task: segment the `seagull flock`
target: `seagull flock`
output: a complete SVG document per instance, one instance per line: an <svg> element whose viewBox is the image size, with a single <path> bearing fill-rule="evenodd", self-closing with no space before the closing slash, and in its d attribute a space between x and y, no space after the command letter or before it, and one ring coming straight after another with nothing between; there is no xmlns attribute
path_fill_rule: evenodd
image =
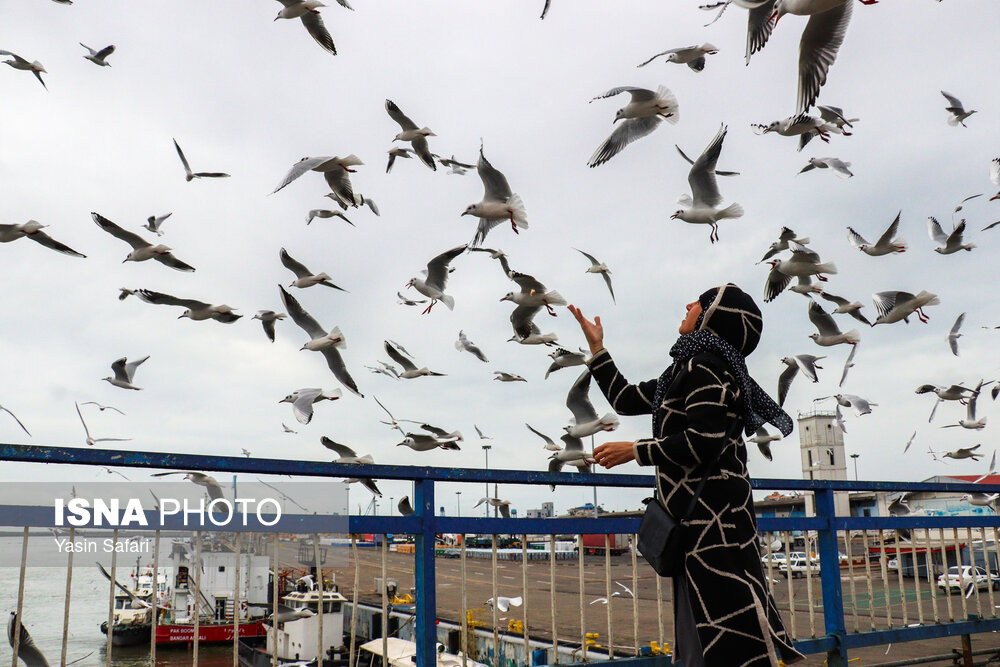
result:
<svg viewBox="0 0 1000 667"><path fill-rule="evenodd" d="M258 289L253 318L244 318L240 308L207 300L210 294L194 287L184 276L219 271L243 272L248 281L264 269L250 264L212 265L213 255L189 244L165 245L177 226L194 223L170 212L147 214L131 220L96 203L89 219L105 234L98 234L87 222L87 235L67 246L63 233L71 227L66 221L53 221L51 225L32 220L0 223L0 250L11 253L27 252L28 243L12 243L26 237L43 247L35 254L48 270L59 262L96 261L87 257L103 248L118 248L122 266L114 267L123 282L154 276L164 284L165 293L146 287L123 287L118 294L97 294L93 298L120 302L141 317L154 317L146 304L178 307L177 318L198 323L168 321L148 325L160 335L170 336L171 327L218 327L213 333L253 327L256 345L254 355L281 369L283 359L303 360L310 367L312 387L288 386L270 401L290 404L298 428L327 429L329 424L361 418L352 405L376 403L396 441L380 448L358 443L340 444L327 435L315 433L321 447L336 454L338 462L346 464L392 463L398 446L418 452L432 464L449 466L448 457L469 444L454 423L438 424L473 418L480 388L469 386L460 416L443 404L437 414L397 420L376 395L393 386L416 395L432 397L452 380L455 364L463 364L508 396L502 410L512 424L525 422L517 416L518 391L532 391L531 420L537 423L535 415L550 414L552 423L538 429L526 426L541 442L526 438L537 450L534 457L516 461L517 466L532 466L552 472L589 471L593 462L588 436L602 436L619 428L619 419L612 411L602 415L591 401L591 374L584 366L588 354L577 346L582 340L571 319L566 318L563 307L571 302L558 266L586 276L587 294L574 293L574 299L594 299L607 314L621 307L639 306L646 295L615 289L612 276L635 273L639 264L610 266L606 260L614 259L615 220L606 220L605 239L575 231L573 219L559 222L562 211L533 204L528 160L533 146L510 146L486 135L473 146L452 145L455 131L437 117L444 102L428 90L410 87L404 91L389 92L380 107L370 109L371 126L330 133L321 121L313 126L317 138L308 156L267 164L274 180L259 189L260 202L300 199L307 188L331 201L319 207L301 206L307 224L338 218L349 226L333 222L336 233L383 223L387 243L403 236L413 212L379 208L376 177L412 183L415 193L433 178L464 193L466 206L439 210L434 220L414 221L422 238L447 238L433 253L417 254L416 243L393 256L387 245L385 257L368 257L368 274L347 270L339 259L353 251L346 236L331 244L298 245L280 238L279 225L302 224L301 217L276 223L268 233L273 247L265 261L281 272L283 282ZM826 152L864 140L864 121L825 99L825 85L837 78L836 59L865 50L862 42L846 40L853 13L894 11L873 0L858 0L864 7L854 8L855 0L725 0L702 7L719 11L715 21L729 21L746 9L747 23L745 50L741 57L739 44L700 37L701 26L689 26L690 38L676 44L645 44L642 49L653 54L639 64L609 52L621 80L608 82L593 81L592 105L585 100L559 100L558 105L591 115L594 123L610 123L611 131L578 138L585 145L578 154L563 156L577 166L588 165L598 177L625 169L640 158L633 142L665 146L673 142L687 169L687 185L676 209L667 203L661 206L662 215L649 230L649 255L656 256L660 250L703 255L707 257L738 240L752 226L777 232L768 248L752 249L753 256L730 254L727 261L738 261L751 270L760 250L765 251L758 264L761 297L767 310L773 302L792 303L803 325L808 322L811 342L789 337L779 342L783 350L772 359L775 393L780 404L791 398L801 400L804 385L820 383L826 373L836 380L837 392L831 396L838 423L846 432L848 419L872 419L879 411L879 399L860 386L852 387L850 370L857 365L889 367L889 360L865 357L866 337L880 335L889 325L897 324L894 330L937 326L937 319L929 325L934 306L945 314L948 300L933 292L933 270L962 275L961 258L991 251L988 232L997 222L974 232L966 219L955 220L956 214L996 215L1000 209L990 202L1000 199L1000 156L983 165L983 173L996 189L963 198L950 217L915 211L906 206L881 220L875 208L860 207L857 218L842 221L840 246L819 247L810 240L823 230L810 229L809 212L803 211L801 220L772 222L759 201L739 196L745 203L727 200L722 191L737 188L742 174L752 170L755 164L730 165L722 154L727 143L740 142L740 160L747 160L747 145L760 144L763 152L771 140L757 139L754 135L774 134L797 139L786 146L789 154L820 146ZM720 61L731 56L754 67L762 49L775 50L786 46L768 46L774 32L801 30L796 81L783 81L787 99L774 101L789 113L784 118L737 128L691 93L698 81L709 78ZM303 39L295 56L300 65L339 54L333 36L348 31L341 16L362 16L363 6L353 15L340 12L353 9L346 0L338 0L341 9L329 8L316 0L278 0L282 8L274 18L275 30L290 30L296 18L316 44ZM941 403L960 403L943 427L975 437L988 427L983 408L997 398L1000 377L957 377L915 387L915 395L935 394L928 422L932 421ZM173 177L206 194L240 179L240 163L227 164L190 138L184 138L187 154L167 128L156 141L159 161L172 163ZM364 301L367 316L376 323L380 311L394 308L408 318L410 331L419 331L435 319L455 322L455 338L432 348L422 341L419 349L404 334L387 332L376 342L355 340L362 323L343 316L350 302ZM26 55L0 49L0 55L12 71L0 72L4 88L17 85L13 78L31 74L43 88L26 78L26 86L9 104L43 104L33 97L58 94L57 78L64 72L49 73L36 57L48 59L48 54L36 54L17 43L13 32L0 47L17 49ZM147 350L127 348L128 356L100 361L113 372L103 379L123 396L135 391L139 401L149 395L153 384L142 382L154 366L163 371L154 338L146 338ZM814 172L793 181L796 171L772 176L788 189L799 183L828 182L827 188L849 187L864 179L867 165L840 157L815 155L807 158L797 173ZM959 358L966 343L973 337L985 340L993 326L972 312L948 315L947 327L940 330L942 351ZM838 267L828 258L859 253L870 268L866 277L872 285L871 304L837 285ZM115 406L83 399L73 405L82 430L80 442L86 445L129 438L92 437L95 418L124 419L126 414ZM83 58L102 69L90 71L103 77L109 88L130 57L128 49L108 45L96 50L82 43ZM985 119L950 92L939 91L945 102L940 124L952 126L954 133L974 132ZM525 260L535 229L563 224L563 248L548 248L552 263ZM468 314L471 304L455 297L470 294L472 265L488 279L476 279L475 290L484 309L487 305L510 324L501 331ZM948 452L932 449L935 439L923 437L933 461L972 459L988 454L978 442ZM907 258L918 257L928 270L910 272L905 284L896 285L883 278L899 275L888 267L904 252ZM679 250L671 234L679 223L703 226L708 240ZM775 446L781 438L763 428L750 438L767 460L795 454ZM382 156L351 153L352 134L376 135L386 151ZM681 137L687 120L709 114L713 119L714 135ZM20 429L32 438L27 425L14 413L16 396L2 396L0 408L11 420L7 436ZM211 497L225 496L220 484L206 474L173 472L203 487ZM409 275L384 293L372 294L373 277L389 271ZM901 235L913 236L917 215L925 217L929 241L908 243ZM494 358L510 359L493 351L502 346L515 351L520 367L495 366ZM476 506L487 504L510 516L511 500L483 497ZM663 84L605 86L640 77L645 81L668 80L679 95ZM652 195L639 189L605 193L611 198L642 198ZM378 479L351 478L379 497ZM175 373L188 373L192 383L207 368L173 368ZM298 433L284 423L275 423L273 433L291 435ZM702 150L691 158L680 148L681 144L701 146ZM686 184L673 177L664 185L682 191ZM312 123L303 107L295 108L302 123ZM412 512L408 498L401 499L398 511ZM474 200L477 192L473 170L482 186L481 199ZM195 171L188 157L198 166L228 171ZM375 346L381 349L374 357L359 359ZM561 426L563 431L556 440L546 434ZM997 373L997 369L984 362L982 373ZM81 394L100 384L95 374L92 386L79 388ZM315 412L324 416L323 426L315 427ZM475 426L479 441L492 439ZM941 100L935 86L930 92L937 105ZM721 159L725 167L739 167L740 171L717 169ZM572 5L558 6L558 12L573 12ZM450 342L459 353L446 358ZM652 277L653 285L668 284L668 280ZM671 150L661 162L678 160ZM622 105L611 115L611 99ZM467 121L474 126L477 117L471 110ZM569 333L575 337L572 343L559 339ZM906 444L907 451L919 435L915 433ZM524 151L524 161L516 160L517 149ZM361 377L358 372L366 367L372 374ZM545 395L533 388L544 382ZM64 2L67 12L75 11L71 2ZM695 286L683 285L685 293L695 291ZM586 160L587 149L595 145L594 153ZM242 455L251 456L250 450L239 446ZM469 179L442 178L441 173ZM542 19L551 9L546 0ZM133 264L145 263L139 274ZM403 340L402 344L387 338L391 335ZM214 221L206 219L197 224L210 225ZM762 162L757 169L773 169ZM503 103L500 95L490 103ZM125 347L125 336L116 336ZM983 389L992 400L984 401ZM835 173L844 183L829 177ZM348 59L343 52L337 62Z"/></svg>

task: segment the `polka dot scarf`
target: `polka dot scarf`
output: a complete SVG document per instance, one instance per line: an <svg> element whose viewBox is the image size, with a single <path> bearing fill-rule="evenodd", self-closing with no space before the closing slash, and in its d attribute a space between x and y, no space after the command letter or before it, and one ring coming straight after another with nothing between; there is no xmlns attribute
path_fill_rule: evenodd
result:
<svg viewBox="0 0 1000 667"><path fill-rule="evenodd" d="M756 349L762 327L761 313L750 296L731 283L707 291L699 297L702 313L693 332L680 336L669 352L674 361L659 378L654 395L655 410L653 415L654 433L660 416L660 406L673 378L675 369L679 368L694 356L704 352L711 352L725 359L731 373L740 385L745 433L751 435L766 422L771 423L786 437L793 429L792 419L748 373L744 357Z"/></svg>

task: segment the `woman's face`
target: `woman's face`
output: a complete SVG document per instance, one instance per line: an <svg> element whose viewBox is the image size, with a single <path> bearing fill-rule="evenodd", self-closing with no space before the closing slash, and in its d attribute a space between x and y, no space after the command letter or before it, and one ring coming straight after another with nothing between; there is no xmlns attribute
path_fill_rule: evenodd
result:
<svg viewBox="0 0 1000 667"><path fill-rule="evenodd" d="M698 319L702 312L702 308L699 301L695 301L686 305L687 313L679 328L679 333L683 335L691 333L695 330L695 326Z"/></svg>

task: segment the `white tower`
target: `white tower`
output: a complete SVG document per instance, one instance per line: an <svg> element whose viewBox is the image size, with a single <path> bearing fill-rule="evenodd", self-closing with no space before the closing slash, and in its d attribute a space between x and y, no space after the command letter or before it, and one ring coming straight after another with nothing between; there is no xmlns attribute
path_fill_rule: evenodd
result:
<svg viewBox="0 0 1000 667"><path fill-rule="evenodd" d="M810 413L800 413L797 420L800 443L801 464L803 479L814 480L847 480L847 467L843 436L843 432L836 422L835 413L815 411ZM837 514L843 516L849 516L849 501L846 493L837 493L835 503ZM814 505L811 494L807 498L807 515L814 515Z"/></svg>

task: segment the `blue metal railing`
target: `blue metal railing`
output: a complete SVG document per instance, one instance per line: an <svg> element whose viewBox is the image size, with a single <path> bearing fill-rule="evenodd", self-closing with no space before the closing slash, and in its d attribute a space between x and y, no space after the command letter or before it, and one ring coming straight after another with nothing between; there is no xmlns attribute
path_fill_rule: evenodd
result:
<svg viewBox="0 0 1000 667"><path fill-rule="evenodd" d="M167 453L0 444L0 461L283 475L332 478L363 477L414 482L414 515L405 517L348 516L350 533L394 533L415 535L416 633L417 664L423 667L436 665L435 535L441 533L478 534L635 534L640 519L579 517L559 519L448 517L435 516L435 483L445 482L653 488L653 475L611 474L571 474L495 469L490 470L356 464ZM839 531L856 531L913 529L999 528L1000 516L949 516L859 517L837 516L834 493L851 491L884 492L910 491L943 493L1000 492L1000 486L963 483L825 481L784 479L753 479L753 489L810 492L815 496L815 517L764 517L757 519L760 532L816 531L823 605L824 636L795 641L796 648L805 653L826 653L829 667L846 667L848 651L853 648L1000 630L1000 618L984 619L969 613L968 619L909 627L849 633L846 628L837 535ZM20 506L0 505L0 526L52 527L52 514ZM302 533L326 532L327 516L300 517ZM670 665L669 657L626 659L632 665Z"/></svg>

